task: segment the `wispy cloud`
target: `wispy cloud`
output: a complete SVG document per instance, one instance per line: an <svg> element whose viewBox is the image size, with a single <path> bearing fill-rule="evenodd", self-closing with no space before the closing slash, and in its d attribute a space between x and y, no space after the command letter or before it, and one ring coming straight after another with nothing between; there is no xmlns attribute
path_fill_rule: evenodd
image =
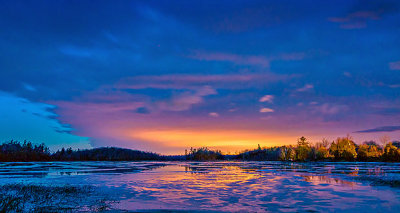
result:
<svg viewBox="0 0 400 213"><path fill-rule="evenodd" d="M269 113L274 112L274 110L270 108L261 108L259 112L262 113Z"/></svg>
<svg viewBox="0 0 400 213"><path fill-rule="evenodd" d="M109 32L105 31L106 32L103 32L104 37L108 39L110 41L114 43L118 43L119 41L119 39L113 34Z"/></svg>
<svg viewBox="0 0 400 213"><path fill-rule="evenodd" d="M219 117L219 114L215 112L210 112L208 115L211 117Z"/></svg>
<svg viewBox="0 0 400 213"><path fill-rule="evenodd" d="M361 1L353 7L353 9L343 16L329 18L328 20L332 22L339 23L340 28L345 29L359 29L367 27L368 21L375 21L381 19L385 15L389 13L393 12L397 10L397 6L394 2L386 1Z"/></svg>
<svg viewBox="0 0 400 213"><path fill-rule="evenodd" d="M346 105L334 104L332 104L326 103L318 106L314 106L314 108L315 112L322 113L324 115L334 115L344 111L348 110L348 107Z"/></svg>
<svg viewBox="0 0 400 213"><path fill-rule="evenodd" d="M22 83L22 85L24 88L25 89L32 92L36 92L38 90L36 88L31 85L26 83Z"/></svg>
<svg viewBox="0 0 400 213"><path fill-rule="evenodd" d="M271 73L267 73L263 74L230 74L212 75L190 74L178 74L146 76L139 76L127 78L121 80L112 87L119 89L144 89L148 88L165 89L196 89L208 85L214 88L230 88L234 89L241 88L248 86L254 87L260 85L271 82L277 82L287 80L292 78L295 76L283 75L279 75Z"/></svg>
<svg viewBox="0 0 400 213"><path fill-rule="evenodd" d="M303 92L311 90L315 87L314 86L313 84L307 84L302 87L297 89L296 91L299 92Z"/></svg>
<svg viewBox="0 0 400 213"><path fill-rule="evenodd" d="M400 126L380 126L382 127L378 127L370 129L357 131L354 133L367 133L384 132L391 132L400 130Z"/></svg>
<svg viewBox="0 0 400 213"><path fill-rule="evenodd" d="M269 67L270 63L270 59L267 58L263 56L244 56L235 54L223 53L197 53L189 57L191 58L199 60L212 61L225 61L240 65L254 65L264 67Z"/></svg>
<svg viewBox="0 0 400 213"><path fill-rule="evenodd" d="M217 94L216 90L208 86L204 86L206 87L201 88L194 92L186 92L177 96L172 97L171 101L166 101L158 102L157 105L159 109L166 111L184 111L190 109L192 105L200 103L204 101L204 96L213 95L213 94Z"/></svg>
<svg viewBox="0 0 400 213"><path fill-rule="evenodd" d="M329 21L337 23L340 23L340 28L345 29L356 29L365 28L367 25L367 21L372 20L377 20L380 18L378 13L374 11L356 11L358 12L354 12L342 17L335 17L329 18Z"/></svg>
<svg viewBox="0 0 400 213"><path fill-rule="evenodd" d="M274 98L274 96L272 95L265 95L259 99L259 102L267 102L272 103Z"/></svg>
<svg viewBox="0 0 400 213"><path fill-rule="evenodd" d="M387 85L391 88L400 88L400 84L391 84L393 85Z"/></svg>
<svg viewBox="0 0 400 213"><path fill-rule="evenodd" d="M395 61L397 62L390 62L389 64L389 68L392 70L400 70L400 61Z"/></svg>
<svg viewBox="0 0 400 213"><path fill-rule="evenodd" d="M106 87L90 92L89 91L73 101L79 103L87 109L96 110L106 113L119 112L133 112L141 114L149 114L153 112L168 111L184 111L189 110L192 106L203 102L205 96L217 94L216 90L210 86L204 86L193 89L187 89L183 91L176 91L170 96L164 97L161 99L153 99L150 96L141 94L133 94L123 90L119 90L115 88L110 88ZM66 105L69 103L60 103Z"/></svg>
<svg viewBox="0 0 400 213"><path fill-rule="evenodd" d="M281 54L274 56L268 57L261 55L245 55L226 53L219 52L215 53L203 52L199 51L195 51L194 54L187 56L197 60L212 61L216 61L229 62L239 65L246 65L259 66L265 68L269 68L271 61L281 60L288 61L297 60L301 60L305 58L305 53L289 53Z"/></svg>

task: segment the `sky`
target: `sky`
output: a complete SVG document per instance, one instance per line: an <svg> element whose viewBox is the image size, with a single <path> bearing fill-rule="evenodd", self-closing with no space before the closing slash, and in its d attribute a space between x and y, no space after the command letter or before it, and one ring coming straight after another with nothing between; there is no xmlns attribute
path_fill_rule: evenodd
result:
<svg viewBox="0 0 400 213"><path fill-rule="evenodd" d="M258 147L295 144L298 137L305 136L313 143L325 138L330 140L350 134L357 143L387 136L394 140L400 140L400 2L384 0L359 0L315 1L302 0L258 1L245 0L164 1L104 1L72 0L10 1L0 0L0 141L27 139L36 143L45 143L54 151L62 147L83 148L114 146L168 154L182 154L187 148L204 146L230 153Z"/></svg>

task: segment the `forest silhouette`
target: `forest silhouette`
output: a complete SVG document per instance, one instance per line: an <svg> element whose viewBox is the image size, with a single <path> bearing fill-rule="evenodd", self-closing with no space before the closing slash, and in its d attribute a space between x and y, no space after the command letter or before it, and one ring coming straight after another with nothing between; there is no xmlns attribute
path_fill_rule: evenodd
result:
<svg viewBox="0 0 400 213"><path fill-rule="evenodd" d="M356 144L350 136L344 137L340 137L330 143L327 139L311 144L304 136L299 138L296 145L292 145L269 147L262 147L259 145L255 150L245 150L238 154L232 155L223 154L220 150L212 150L206 147L196 148L191 148L185 151L185 155L163 155L155 153L114 147L107 147L79 150L74 150L71 148L63 148L54 152L50 152L50 149L44 144L37 144L27 141L22 142L11 140L0 145L0 162L7 162L46 161L206 161L229 160L258 161L291 161L296 162L319 161L375 161L400 162L400 141L391 141L386 138L382 138L382 145L374 141L366 141L361 144Z"/></svg>

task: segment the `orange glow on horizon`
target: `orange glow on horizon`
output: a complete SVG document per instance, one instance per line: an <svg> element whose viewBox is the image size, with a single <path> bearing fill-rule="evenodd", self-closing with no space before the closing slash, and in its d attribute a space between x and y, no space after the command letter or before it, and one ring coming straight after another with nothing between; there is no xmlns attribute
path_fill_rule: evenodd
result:
<svg viewBox="0 0 400 213"><path fill-rule="evenodd" d="M270 147L273 146L287 145L295 143L297 136L285 136L269 133L246 130L201 130L179 129L166 129L160 130L148 129L136 130L125 130L124 135L131 139L141 140L155 143L161 146L174 148L175 152L170 154L182 154L183 151L191 147L208 147L211 149L218 149L225 153L233 153L242 151L246 149L255 149L259 143L261 147L266 146Z"/></svg>

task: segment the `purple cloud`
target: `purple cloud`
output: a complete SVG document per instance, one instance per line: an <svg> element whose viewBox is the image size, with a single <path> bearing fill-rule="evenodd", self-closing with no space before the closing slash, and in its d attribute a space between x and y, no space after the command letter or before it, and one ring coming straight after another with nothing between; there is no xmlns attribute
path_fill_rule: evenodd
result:
<svg viewBox="0 0 400 213"><path fill-rule="evenodd" d="M260 55L243 55L227 53L211 53L196 51L195 53L189 56L189 58L206 61L221 61L230 62L239 65L244 65L259 66L265 68L269 68L271 61L282 60L284 61L301 60L305 58L305 53L288 53L282 54L275 56L268 57Z"/></svg>
<svg viewBox="0 0 400 213"><path fill-rule="evenodd" d="M206 85L211 86L214 88L231 88L236 89L248 86L265 85L264 83L284 81L296 77L293 75L281 75L270 73L263 74L245 74L203 75L193 75L183 74L179 75L173 74L169 75L139 76L122 79L116 84L111 86L112 88L121 89L144 89L148 88L165 89L197 89L205 86Z"/></svg>
<svg viewBox="0 0 400 213"><path fill-rule="evenodd" d="M219 114L215 112L210 112L208 115L211 117L219 117Z"/></svg>
<svg viewBox="0 0 400 213"><path fill-rule="evenodd" d="M265 95L259 99L259 102L267 102L272 103L274 98L274 96L272 95Z"/></svg>
<svg viewBox="0 0 400 213"><path fill-rule="evenodd" d="M316 106L315 109L316 111L325 115L332 115L337 114L344 111L348 110L348 107L346 105L342 105L330 104L326 103L319 106Z"/></svg>
<svg viewBox="0 0 400 213"><path fill-rule="evenodd" d="M343 16L337 17L332 17L328 19L330 22L339 23L340 28L345 29L359 29L367 27L368 21L375 21L381 19L385 15L389 13L393 12L397 10L397 6L393 2L383 1L360 1L358 4L354 5L353 9Z"/></svg>
<svg viewBox="0 0 400 213"><path fill-rule="evenodd" d="M307 84L302 87L297 89L296 91L301 92L309 91L310 90L314 88L314 85L310 84Z"/></svg>
<svg viewBox="0 0 400 213"><path fill-rule="evenodd" d="M397 62L393 62L389 63L389 68L392 70L400 70L400 61L395 61Z"/></svg>
<svg viewBox="0 0 400 213"><path fill-rule="evenodd" d="M266 57L262 56L244 56L235 54L225 53L202 53L198 52L195 54L188 57L199 60L210 61L224 61L231 62L238 65L252 65L264 67L269 67L270 65L270 59Z"/></svg>
<svg viewBox="0 0 400 213"><path fill-rule="evenodd" d="M391 132L400 130L400 126L382 126L380 127L374 128L372 129L362 130L354 132L355 133L367 133L384 132Z"/></svg>
<svg viewBox="0 0 400 213"><path fill-rule="evenodd" d="M270 108L261 108L259 112L262 113L269 113L274 112L274 110Z"/></svg>
<svg viewBox="0 0 400 213"><path fill-rule="evenodd" d="M210 95L217 94L217 91L212 88L208 86L206 86L201 88L194 92L186 92L177 96L171 97L173 98L169 101L165 102L166 101L158 102L157 105L160 110L169 111L184 111L190 109L194 104L198 104L204 101L204 96L206 96Z"/></svg>
<svg viewBox="0 0 400 213"><path fill-rule="evenodd" d="M365 28L367 25L367 21L372 20L377 20L381 17L380 16L376 11L356 11L358 12L351 13L343 17L332 17L328 19L329 21L337 23L340 23L340 28L345 29L358 29Z"/></svg>

